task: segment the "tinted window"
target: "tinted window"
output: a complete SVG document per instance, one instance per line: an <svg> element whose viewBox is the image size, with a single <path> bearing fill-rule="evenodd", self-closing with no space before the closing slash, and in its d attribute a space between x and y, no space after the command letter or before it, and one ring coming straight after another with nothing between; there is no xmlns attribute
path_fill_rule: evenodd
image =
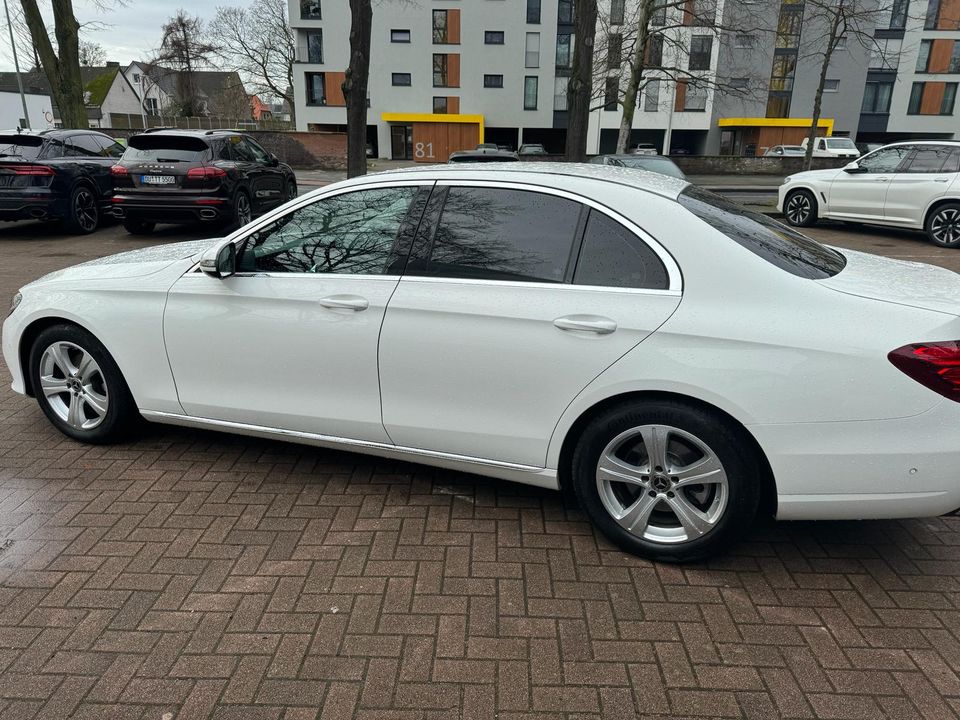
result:
<svg viewBox="0 0 960 720"><path fill-rule="evenodd" d="M591 210L574 278L574 284L647 289L668 289L669 283L666 268L650 247L626 228L602 213Z"/></svg>
<svg viewBox="0 0 960 720"><path fill-rule="evenodd" d="M905 158L912 150L913 146L897 146L881 149L864 157L857 161L860 168L866 169L870 173L883 173L894 172Z"/></svg>
<svg viewBox="0 0 960 720"><path fill-rule="evenodd" d="M914 155L904 172L909 173L939 173L947 160L951 154L951 148L942 146L918 146Z"/></svg>
<svg viewBox="0 0 960 720"><path fill-rule="evenodd" d="M198 138L187 136L182 136L151 134L133 136L129 141L127 150L124 154L124 160L147 162L198 162L209 158L209 148L206 142Z"/></svg>
<svg viewBox="0 0 960 720"><path fill-rule="evenodd" d="M846 261L843 255L760 213L751 211L718 195L689 185L678 197L680 204L702 220L745 248L779 268L797 276L812 279L823 279L836 275L845 267Z"/></svg>
<svg viewBox="0 0 960 720"><path fill-rule="evenodd" d="M249 150L256 162L267 163L270 159L269 153L265 150L256 142L249 138L243 138L243 143Z"/></svg>
<svg viewBox="0 0 960 720"><path fill-rule="evenodd" d="M118 158L122 156L125 150L124 146L110 138L106 136L93 136L95 140L101 148L101 155L105 157Z"/></svg>
<svg viewBox="0 0 960 720"><path fill-rule="evenodd" d="M250 146L246 144L241 136L230 136L227 141L231 148L232 156L235 161L240 162L255 162L256 158Z"/></svg>
<svg viewBox="0 0 960 720"><path fill-rule="evenodd" d="M449 277L550 282L562 282L568 265L580 212L580 204L569 200L534 192L503 189L453 187L449 191L435 235L430 260L426 268L412 266L412 273Z"/></svg>
<svg viewBox="0 0 960 720"><path fill-rule="evenodd" d="M240 253L239 269L247 272L369 274L384 274L390 264L397 236L418 188L406 187L360 191L323 199L286 215L246 241Z"/></svg>
<svg viewBox="0 0 960 720"><path fill-rule="evenodd" d="M93 135L77 135L70 137L67 141L67 155L70 156L100 157L102 152L102 148Z"/></svg>
<svg viewBox="0 0 960 720"><path fill-rule="evenodd" d="M950 156L946 161L941 171L945 173L956 173L960 172L960 149L954 149Z"/></svg>
<svg viewBox="0 0 960 720"><path fill-rule="evenodd" d="M43 143L43 139L37 136L23 135L13 134L15 135L4 135L0 136L0 157L14 157L29 160L36 159L40 154Z"/></svg>

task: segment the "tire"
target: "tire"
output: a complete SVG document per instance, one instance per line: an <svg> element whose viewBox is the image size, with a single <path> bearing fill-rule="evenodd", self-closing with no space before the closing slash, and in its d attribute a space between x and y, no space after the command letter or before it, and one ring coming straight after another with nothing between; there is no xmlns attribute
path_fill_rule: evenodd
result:
<svg viewBox="0 0 960 720"><path fill-rule="evenodd" d="M156 223L138 220L127 219L123 221L123 225L127 232L133 235L149 235L153 233L156 227Z"/></svg>
<svg viewBox="0 0 960 720"><path fill-rule="evenodd" d="M575 496L593 523L611 541L625 551L654 561L685 562L701 559L726 551L756 519L761 491L760 464L735 427L722 416L669 400L619 405L592 419L582 432L572 457L571 477ZM689 479L698 477L704 472L708 481L689 485ZM663 450L653 452L654 462L649 463L648 443Z"/></svg>
<svg viewBox="0 0 960 720"><path fill-rule="evenodd" d="M249 195L243 190L238 190L234 196L231 209L232 214L228 224L229 227L235 229L242 227L252 221L253 215L252 207Z"/></svg>
<svg viewBox="0 0 960 720"><path fill-rule="evenodd" d="M64 219L64 227L70 234L83 235L94 233L99 225L100 215L97 195L91 188L85 185L79 185L72 190L67 215Z"/></svg>
<svg viewBox="0 0 960 720"><path fill-rule="evenodd" d="M291 179L286 182L282 203L286 203L295 199L298 197L298 189L295 180Z"/></svg>
<svg viewBox="0 0 960 720"><path fill-rule="evenodd" d="M29 358L29 372L40 408L55 427L68 437L81 442L93 444L107 444L125 439L137 428L142 420L121 372L107 350L92 334L73 324L59 324L42 330L31 347Z"/></svg>
<svg viewBox="0 0 960 720"><path fill-rule="evenodd" d="M940 247L947 248L960 248L960 203L954 202L948 202L939 206L928 215L925 225L926 232L931 242Z"/></svg>
<svg viewBox="0 0 960 720"><path fill-rule="evenodd" d="M798 227L810 227L818 220L818 206L816 198L809 190L799 189L789 193L785 198L783 208L784 216L788 224Z"/></svg>

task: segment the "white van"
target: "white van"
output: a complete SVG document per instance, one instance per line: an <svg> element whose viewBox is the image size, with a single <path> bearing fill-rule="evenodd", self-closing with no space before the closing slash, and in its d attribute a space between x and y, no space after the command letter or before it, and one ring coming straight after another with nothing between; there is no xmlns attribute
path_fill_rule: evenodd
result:
<svg viewBox="0 0 960 720"><path fill-rule="evenodd" d="M853 140L848 137L816 137L815 142L813 157L834 157L854 159L859 157L860 153ZM806 150L808 143L808 138L804 138L800 146Z"/></svg>

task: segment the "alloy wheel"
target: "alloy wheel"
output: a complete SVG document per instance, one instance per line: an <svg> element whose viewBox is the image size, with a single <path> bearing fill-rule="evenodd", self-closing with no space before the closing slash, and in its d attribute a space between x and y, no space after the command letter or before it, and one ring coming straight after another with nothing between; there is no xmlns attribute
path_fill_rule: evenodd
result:
<svg viewBox="0 0 960 720"><path fill-rule="evenodd" d="M727 473L717 455L702 440L683 430L665 425L645 425L627 430L610 441L601 453L596 470L596 482L602 504L611 517L628 532L647 541L666 544L684 543L702 537L715 528L727 508L729 493Z"/></svg>
<svg viewBox="0 0 960 720"><path fill-rule="evenodd" d="M235 208L236 208L236 221L238 226L241 227L246 225L252 221L252 212L250 202L248 198L245 194L241 193L237 197Z"/></svg>
<svg viewBox="0 0 960 720"><path fill-rule="evenodd" d="M960 241L960 210L951 207L940 210L933 218L930 225L930 233L938 244L948 245Z"/></svg>
<svg viewBox="0 0 960 720"><path fill-rule="evenodd" d="M788 200L785 210L786 217L793 225L800 225L806 222L809 218L812 211L812 205L809 197L803 193L795 193Z"/></svg>
<svg viewBox="0 0 960 720"><path fill-rule="evenodd" d="M92 430L104 422L109 406L109 396L102 370L90 353L74 343L61 341L52 344L42 354L40 364L40 389L53 412L63 421L76 430Z"/></svg>
<svg viewBox="0 0 960 720"><path fill-rule="evenodd" d="M76 193L74 197L73 209L74 217L78 226L86 232L91 232L96 229L98 218L98 213L95 199L92 193L85 188L81 188Z"/></svg>

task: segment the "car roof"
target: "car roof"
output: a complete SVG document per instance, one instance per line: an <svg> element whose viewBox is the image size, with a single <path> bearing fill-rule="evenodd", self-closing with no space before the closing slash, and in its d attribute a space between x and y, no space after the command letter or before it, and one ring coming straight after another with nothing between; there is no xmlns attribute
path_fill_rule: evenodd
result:
<svg viewBox="0 0 960 720"><path fill-rule="evenodd" d="M203 139L208 137L230 135L240 135L244 134L242 131L229 129L201 130L193 130L173 128L153 128L138 134L141 135L172 135L194 137Z"/></svg>
<svg viewBox="0 0 960 720"><path fill-rule="evenodd" d="M639 172L633 169L596 164L556 162L512 162L508 163L469 163L412 167L375 173L346 182L360 184L367 182L388 182L392 180L418 179L433 180L493 180L522 183L551 187L553 178L560 176L595 182L605 182L650 192L671 199L676 199L690 183L686 181L652 172Z"/></svg>
<svg viewBox="0 0 960 720"><path fill-rule="evenodd" d="M884 148L889 147L909 145L931 145L960 147L960 141L954 140L917 140L913 141L904 141L893 143L878 143L879 146Z"/></svg>
<svg viewBox="0 0 960 720"><path fill-rule="evenodd" d="M664 161L669 162L673 162L669 157L661 155L650 155L623 153L621 154L612 154L604 156L620 159L628 159L633 161L650 162Z"/></svg>

